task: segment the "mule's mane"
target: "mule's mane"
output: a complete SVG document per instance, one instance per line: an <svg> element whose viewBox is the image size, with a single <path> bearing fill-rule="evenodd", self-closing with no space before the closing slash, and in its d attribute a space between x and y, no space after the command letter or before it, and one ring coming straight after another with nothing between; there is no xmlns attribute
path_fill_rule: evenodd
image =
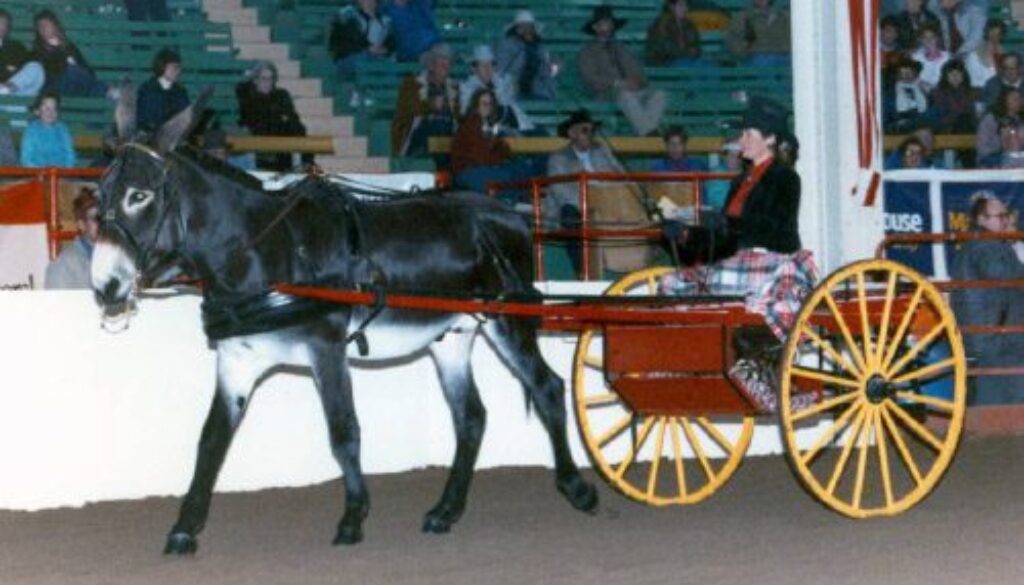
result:
<svg viewBox="0 0 1024 585"><path fill-rule="evenodd" d="M245 171L217 158L210 155L191 145L186 145L175 150L174 154L178 155L196 165L203 171L219 176L233 182L238 183L247 188L267 193L262 182Z"/></svg>

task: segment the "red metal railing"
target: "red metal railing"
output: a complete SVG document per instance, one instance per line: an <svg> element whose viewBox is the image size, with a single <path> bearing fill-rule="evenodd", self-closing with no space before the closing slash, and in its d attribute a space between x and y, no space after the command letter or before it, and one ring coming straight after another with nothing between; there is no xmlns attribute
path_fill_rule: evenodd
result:
<svg viewBox="0 0 1024 585"><path fill-rule="evenodd" d="M488 184L488 194L492 196L503 190L529 190L533 207L534 249L537 280L544 280L544 258L543 243L547 240L579 239L584 243L581 252L581 280L591 280L591 258L594 240L630 238L640 240L656 240L662 237L660 229L647 227L624 229L613 229L594 227L590 218L589 185L593 181L624 183L692 183L695 213L694 222L699 221L703 182L714 180L732 180L736 173L664 173L642 172L635 173L586 172L577 174L534 178L522 181ZM565 183L578 183L578 199L581 218L580 229L544 229L542 202L545 187Z"/></svg>

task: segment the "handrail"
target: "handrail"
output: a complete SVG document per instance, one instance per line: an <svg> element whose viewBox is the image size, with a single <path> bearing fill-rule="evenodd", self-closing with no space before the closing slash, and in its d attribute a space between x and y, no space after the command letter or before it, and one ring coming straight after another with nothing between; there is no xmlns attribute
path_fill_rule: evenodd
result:
<svg viewBox="0 0 1024 585"><path fill-rule="evenodd" d="M266 153L289 152L316 154L335 154L334 137L329 135L295 136L254 136L238 135L226 137L228 144L231 149L238 152L249 152ZM77 149L88 151L97 151L103 148L103 136L95 134L80 134L73 136L74 145Z"/></svg>
<svg viewBox="0 0 1024 585"><path fill-rule="evenodd" d="M614 230L590 227L589 210L589 183L593 181L612 182L669 183L690 182L694 184L694 197L695 221L699 221L701 197L701 187L704 181L733 179L734 173L695 172L675 173L635 172L583 172L583 173L531 178L527 180L501 183L492 183L488 185L489 194L493 196L497 191L509 189L530 189L533 208L532 212L535 264L538 281L544 279L544 260L543 241L549 239L564 239L577 238L583 241L581 253L581 275L583 280L591 280L590 262L593 240L626 237L647 240L656 240L662 238L660 229L639 228ZM579 182L579 205L581 217L580 229L558 229L546 230L543 225L541 200L544 195L543 188L553 184Z"/></svg>

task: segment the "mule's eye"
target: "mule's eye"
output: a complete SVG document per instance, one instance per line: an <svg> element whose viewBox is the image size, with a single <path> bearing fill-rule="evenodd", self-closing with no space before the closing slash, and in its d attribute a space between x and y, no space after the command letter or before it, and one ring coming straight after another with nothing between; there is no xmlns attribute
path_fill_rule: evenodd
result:
<svg viewBox="0 0 1024 585"><path fill-rule="evenodd" d="M133 188L129 188L123 201L124 212L130 216L136 214L146 207L153 200L153 191L141 190Z"/></svg>

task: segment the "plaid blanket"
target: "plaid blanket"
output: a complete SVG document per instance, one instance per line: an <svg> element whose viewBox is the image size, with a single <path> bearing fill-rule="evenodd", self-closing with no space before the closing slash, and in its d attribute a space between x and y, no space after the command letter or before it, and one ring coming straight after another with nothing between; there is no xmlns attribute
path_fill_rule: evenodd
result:
<svg viewBox="0 0 1024 585"><path fill-rule="evenodd" d="M792 254L784 254L745 248L732 257L713 264L696 266L665 275L659 284L661 294L684 295L744 295L746 311L763 315L768 326L780 340L784 340L794 324L804 298L810 293L818 279L818 271L810 251L801 250Z"/></svg>

